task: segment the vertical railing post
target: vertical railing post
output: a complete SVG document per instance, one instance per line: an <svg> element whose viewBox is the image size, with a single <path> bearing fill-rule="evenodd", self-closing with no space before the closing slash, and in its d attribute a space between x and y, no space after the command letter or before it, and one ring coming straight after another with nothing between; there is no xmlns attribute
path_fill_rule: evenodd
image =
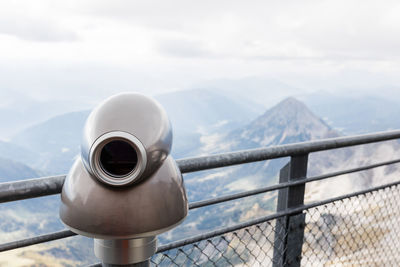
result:
<svg viewBox="0 0 400 267"><path fill-rule="evenodd" d="M273 261L273 267L290 266L296 267L300 266L304 233L305 221L305 213L300 213L276 219ZM281 169L279 181L280 183L293 181L297 181L300 179L305 179L307 174L308 154L303 154L305 155L292 156L290 162ZM302 205L304 204L305 183L301 185L292 186L279 190L278 196L277 211L281 211Z"/></svg>

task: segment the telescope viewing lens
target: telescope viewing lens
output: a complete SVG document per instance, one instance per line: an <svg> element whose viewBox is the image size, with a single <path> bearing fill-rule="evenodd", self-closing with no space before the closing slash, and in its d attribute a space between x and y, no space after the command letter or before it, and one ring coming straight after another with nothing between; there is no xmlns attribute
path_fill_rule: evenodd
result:
<svg viewBox="0 0 400 267"><path fill-rule="evenodd" d="M135 168L137 164L138 159L136 151L130 144L124 141L120 140L115 140L106 144L102 149L100 156L100 165L103 170L110 176L119 177L127 175L132 172Z"/></svg>

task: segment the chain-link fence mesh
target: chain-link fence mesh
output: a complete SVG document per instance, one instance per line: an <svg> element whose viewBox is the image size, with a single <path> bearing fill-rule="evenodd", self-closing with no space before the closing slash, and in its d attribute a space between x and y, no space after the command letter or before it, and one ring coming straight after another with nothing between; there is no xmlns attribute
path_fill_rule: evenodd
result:
<svg viewBox="0 0 400 267"><path fill-rule="evenodd" d="M330 203L326 205L306 210L306 225L304 235L303 254L302 265L307 266L400 266L400 186L398 185L389 188Z"/></svg>
<svg viewBox="0 0 400 267"><path fill-rule="evenodd" d="M400 185L383 189L329 203L325 205L303 210L306 216L301 259L301 266L398 266L400 262ZM278 218L235 231L156 254L151 260L152 266L287 266L287 247L284 243L294 239L287 236L294 233L285 224L285 218Z"/></svg>
<svg viewBox="0 0 400 267"><path fill-rule="evenodd" d="M175 249L170 250L166 252L155 255L152 259L152 263L158 266L267 266L272 262L274 250L273 248L276 224L279 220L268 221L219 236ZM286 234L282 233L280 236L284 239Z"/></svg>

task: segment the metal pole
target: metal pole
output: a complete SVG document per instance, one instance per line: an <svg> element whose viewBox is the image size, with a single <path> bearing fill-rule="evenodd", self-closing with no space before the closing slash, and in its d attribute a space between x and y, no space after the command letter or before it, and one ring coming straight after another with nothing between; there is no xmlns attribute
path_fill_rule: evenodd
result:
<svg viewBox="0 0 400 267"><path fill-rule="evenodd" d="M94 239L94 250L96 257L102 261L102 266L113 267L123 266L136 267L150 267L150 259L155 253L157 249L157 239L155 235L150 237L132 239L110 240L98 239Z"/></svg>
<svg viewBox="0 0 400 267"><path fill-rule="evenodd" d="M273 261L273 267L289 266L298 267L300 266L305 223L305 214L301 212L300 213L288 216L281 217L276 220ZM300 179L305 179L307 174L308 154L303 155L292 156L290 162L281 169L279 182L282 183L293 181L297 181ZM282 211L291 208L297 207L304 204L304 200L305 184L301 184L279 190L278 196L277 211Z"/></svg>

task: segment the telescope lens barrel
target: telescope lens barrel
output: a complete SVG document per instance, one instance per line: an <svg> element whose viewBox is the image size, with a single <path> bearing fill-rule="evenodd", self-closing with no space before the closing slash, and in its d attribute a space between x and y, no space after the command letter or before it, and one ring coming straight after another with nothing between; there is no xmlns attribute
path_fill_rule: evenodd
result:
<svg viewBox="0 0 400 267"><path fill-rule="evenodd" d="M104 145L101 151L100 158L100 165L104 172L108 173L107 174L116 178L123 177L130 174L134 170L136 166L138 161L138 157L135 149L127 142L120 140L114 140Z"/></svg>

